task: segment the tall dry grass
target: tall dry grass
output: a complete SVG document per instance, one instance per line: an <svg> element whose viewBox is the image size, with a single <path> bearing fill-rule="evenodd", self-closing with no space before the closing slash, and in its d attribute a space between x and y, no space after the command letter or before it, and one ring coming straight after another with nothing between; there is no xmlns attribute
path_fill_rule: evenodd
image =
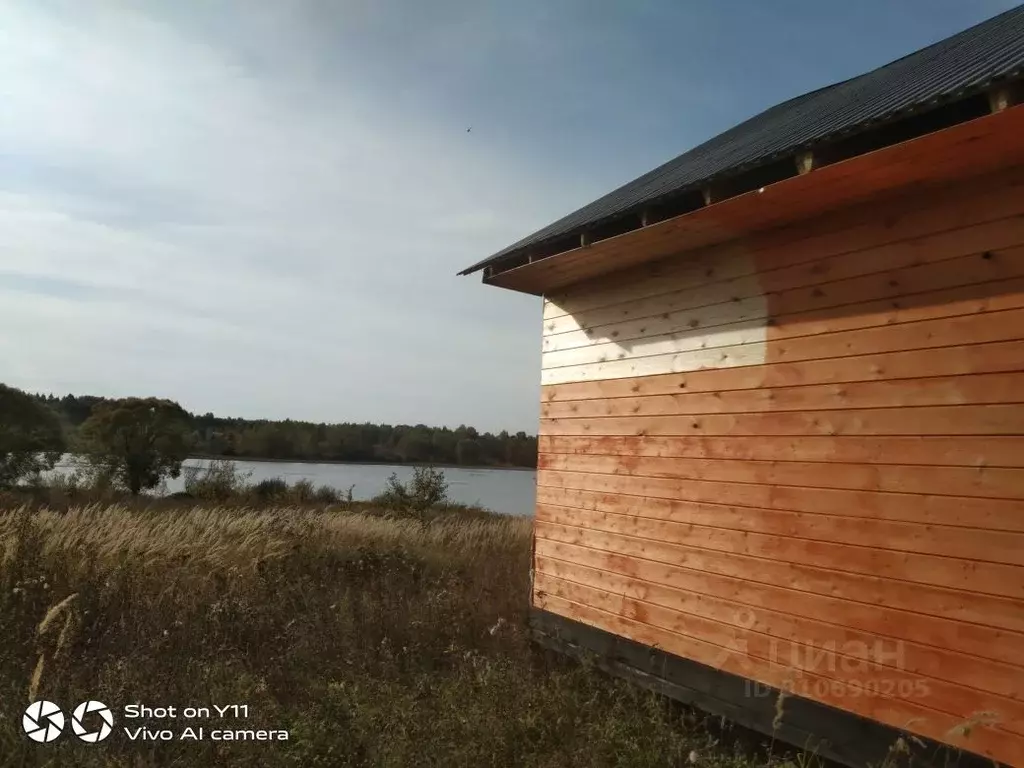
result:
<svg viewBox="0 0 1024 768"><path fill-rule="evenodd" d="M155 766L159 765L372 766L746 766L767 764L735 746L728 733L709 731L679 708L583 666L536 653L525 631L531 522L511 517L442 517L428 523L360 513L287 508L169 507L156 509L96 505L49 512L24 506L0 511L0 766ZM119 712L128 703L168 706L248 704L250 717L229 727L289 729L288 743L132 743L119 731L99 745L81 744L69 733L47 746L28 742L19 729L22 711L35 698L47 698L69 709L81 700L100 699Z"/></svg>

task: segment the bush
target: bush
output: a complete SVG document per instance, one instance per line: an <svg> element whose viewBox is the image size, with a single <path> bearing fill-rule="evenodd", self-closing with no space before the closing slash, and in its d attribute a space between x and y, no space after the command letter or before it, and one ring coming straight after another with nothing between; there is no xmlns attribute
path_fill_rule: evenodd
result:
<svg viewBox="0 0 1024 768"><path fill-rule="evenodd" d="M185 492L191 497L214 501L226 501L246 493L249 489L248 481L252 473L239 471L235 463L227 460L212 460L208 466L195 466L185 467L183 471Z"/></svg>
<svg viewBox="0 0 1024 768"><path fill-rule="evenodd" d="M388 479L386 489L373 499L373 503L388 510L412 513L422 517L428 510L448 503L447 493L448 485L443 471L432 467L415 467L412 479L407 483L402 483L394 472Z"/></svg>
<svg viewBox="0 0 1024 768"><path fill-rule="evenodd" d="M312 482L307 479L302 479L297 481L291 486L289 494L291 500L296 503L308 503L315 500L315 488Z"/></svg>
<svg viewBox="0 0 1024 768"><path fill-rule="evenodd" d="M288 488L286 481L278 477L261 480L252 487L254 493L260 500L265 501L280 499L284 498L287 494Z"/></svg>
<svg viewBox="0 0 1024 768"><path fill-rule="evenodd" d="M341 499L340 493L333 487L326 485L322 485L315 490L314 498L318 503L333 504L339 503Z"/></svg>

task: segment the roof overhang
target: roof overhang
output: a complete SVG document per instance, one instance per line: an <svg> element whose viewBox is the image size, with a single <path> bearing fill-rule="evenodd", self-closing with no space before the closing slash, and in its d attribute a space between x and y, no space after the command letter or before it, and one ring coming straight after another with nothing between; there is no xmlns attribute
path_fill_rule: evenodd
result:
<svg viewBox="0 0 1024 768"><path fill-rule="evenodd" d="M718 202L711 200L704 207L620 234L528 262L502 271L486 270L482 281L487 284L539 296L578 282L618 270L782 226L854 204L983 174L1024 163L1024 105L1010 107L945 129L804 172Z"/></svg>

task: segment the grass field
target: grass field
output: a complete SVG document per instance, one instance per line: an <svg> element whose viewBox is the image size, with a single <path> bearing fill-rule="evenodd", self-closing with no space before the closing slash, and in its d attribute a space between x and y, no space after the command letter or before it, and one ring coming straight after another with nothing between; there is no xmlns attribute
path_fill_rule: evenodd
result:
<svg viewBox="0 0 1024 768"><path fill-rule="evenodd" d="M287 508L174 507L165 502L158 507L112 505L77 506L57 512L10 505L0 511L0 766L348 766L706 766L817 765L807 754L785 759L777 747L752 748L745 734L704 722L693 713L608 678L595 669L543 655L531 646L526 630L530 520L505 517L445 515L428 523L361 512ZM21 713L36 698L57 702L68 715L77 703L95 698L111 706L116 719L113 735L98 744L84 744L68 728L50 744L30 743L21 730ZM178 741L185 726L225 729L287 729L287 742ZM248 717L184 721L184 706L248 705ZM122 708L130 703L179 708L177 719L125 720ZM174 741L131 741L125 728L171 729Z"/></svg>

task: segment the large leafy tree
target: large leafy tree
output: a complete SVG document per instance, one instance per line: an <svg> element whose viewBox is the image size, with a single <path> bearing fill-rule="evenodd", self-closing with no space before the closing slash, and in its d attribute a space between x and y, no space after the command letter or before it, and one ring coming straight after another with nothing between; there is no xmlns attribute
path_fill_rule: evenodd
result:
<svg viewBox="0 0 1024 768"><path fill-rule="evenodd" d="M53 468L61 456L65 447L62 426L56 413L42 401L18 389L0 383L0 488L10 488L22 480Z"/></svg>
<svg viewBox="0 0 1024 768"><path fill-rule="evenodd" d="M92 414L81 426L78 433L78 447L81 453L86 454L94 468L105 473L114 481L136 495L143 490L155 487L166 477L176 478L180 475L182 463L189 453L189 414L176 403L170 400L153 398L128 398L119 400L101 402L94 407Z"/></svg>

